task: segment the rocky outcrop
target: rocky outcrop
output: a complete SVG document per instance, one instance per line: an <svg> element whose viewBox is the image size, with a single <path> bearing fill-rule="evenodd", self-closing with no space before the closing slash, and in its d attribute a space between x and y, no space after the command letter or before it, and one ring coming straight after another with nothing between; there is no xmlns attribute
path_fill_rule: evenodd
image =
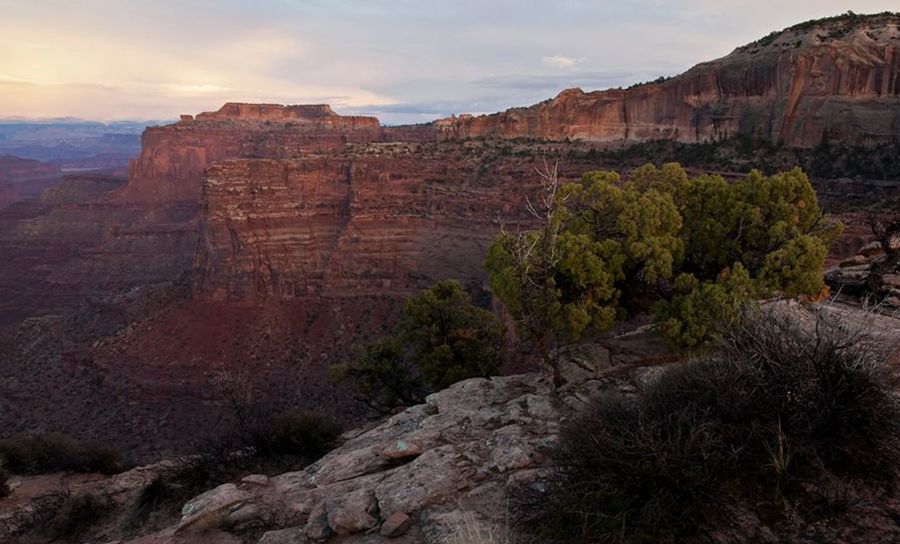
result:
<svg viewBox="0 0 900 544"><path fill-rule="evenodd" d="M672 79L630 88L587 93L573 88L544 103L486 116L461 116L437 121L437 128L443 138L460 138L492 135L505 138L576 139L605 142L671 139L687 143L717 140L740 134L765 137L791 146L806 147L817 145L823 140L860 144L896 141L900 136L900 16L884 16L803 24L743 47L718 60L703 63Z"/></svg>
<svg viewBox="0 0 900 544"><path fill-rule="evenodd" d="M666 351L662 341L640 334L615 341L615 354L597 345L581 345L566 356L574 363L567 365L568 384L558 395L546 379L537 374L467 380L426 398L426 402L368 427L346 433L345 443L306 469L269 478L256 476L217 487L185 503L181 520L172 527L133 542L143 544L188 543L199 534L212 532L222 538L260 534L259 544L331 542L354 543L442 543L472 515L498 529L510 517L508 495L510 488L536 479L546 465L546 448L555 441L561 421L601 389L634 393L652 374L640 365Z"/></svg>
<svg viewBox="0 0 900 544"><path fill-rule="evenodd" d="M891 259L880 242L874 241L860 249L859 253L840 262L838 266L825 272L825 279L834 291L842 292L863 297L875 297L875 302L882 302L887 308L900 309L900 264ZM892 253L896 253L900 248L900 239L895 238L891 244Z"/></svg>
<svg viewBox="0 0 900 544"><path fill-rule="evenodd" d="M551 475L549 455L563 424L600 394L638 395L654 384L673 361L661 338L642 330L596 343L570 347L561 357L565 385L555 390L547 378L535 373L464 381L427 397L425 403L344 435L344 443L306 469L268 477L257 475L218 486L186 502L179 521L158 532L128 542L135 544L187 544L204 537L226 542L234 540L262 544L376 544L393 542L407 544L468 544L465 534L484 537L473 542L529 542L516 520L516 488L541 485ZM776 516L766 517L759 502L739 494L722 504L724 523L712 516L697 538L684 538L678 542L831 542L890 541L898 535L894 519L900 505L894 497L871 505L858 505L828 516L827 524L810 514L811 522L793 519L785 525ZM896 318L838 305L810 307L793 302L777 302L768 306L772 312L791 312L804 326L815 327L817 312L837 316L850 327L863 324L878 342L894 346L900 325ZM808 482L808 486L830 486L830 482Z"/></svg>
<svg viewBox="0 0 900 544"><path fill-rule="evenodd" d="M371 117L348 117L337 115L326 105L292 106L228 103L216 112L198 114L196 118L188 115L173 125L148 128L143 134L141 156L130 165L129 184L118 198L123 200L160 202L181 200L196 201L203 169L215 162L231 158L252 157L280 159L296 157L312 151L320 152L339 148L348 143L378 141L384 136L378 119Z"/></svg>
<svg viewBox="0 0 900 544"><path fill-rule="evenodd" d="M163 461L156 464L135 468L116 475L108 476L97 474L73 474L61 473L32 476L13 476L10 480L12 491L9 497L0 500L0 542L31 541L30 537L51 525L58 513L80 497L91 497L104 506L103 527L94 527L94 541L105 542L114 538L123 523L127 523L127 516L133 513L133 506L138 494L159 476L178 469L181 463L174 461ZM76 535L64 535L75 541Z"/></svg>

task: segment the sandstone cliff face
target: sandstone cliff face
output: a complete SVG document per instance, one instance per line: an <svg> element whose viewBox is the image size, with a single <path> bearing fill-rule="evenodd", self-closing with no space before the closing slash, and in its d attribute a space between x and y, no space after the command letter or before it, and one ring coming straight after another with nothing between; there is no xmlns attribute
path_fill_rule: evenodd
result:
<svg viewBox="0 0 900 544"><path fill-rule="evenodd" d="M327 106L289 106L228 103L216 112L182 117L181 121L172 125L148 128L142 135L142 155L130 165L130 183L119 197L123 200L142 200L156 202L185 200L196 201L203 169L215 162L238 157L291 158L307 152L332 150L352 142L379 141L383 133L378 119L370 117L346 117L337 115Z"/></svg>
<svg viewBox="0 0 900 544"><path fill-rule="evenodd" d="M586 93L578 89L566 90L553 99L528 108L517 108L484 117L460 116L436 122L443 139L492 135L506 138L575 139L598 141L672 139L684 142L702 142L740 134L757 135L798 147L815 146L826 136L829 140L866 144L900 139L900 17L884 17L849 26L832 22L786 30L771 41L767 39L740 48L724 58L697 65L686 73L661 83L646 84L627 90L618 89Z"/></svg>
<svg viewBox="0 0 900 544"><path fill-rule="evenodd" d="M200 297L242 299L407 295L441 278L452 277L479 284L483 279L482 264L487 248L503 223L512 228L526 221L525 198L535 187L537 156L502 157L489 147L447 144L437 147L385 144L351 147L345 154L315 155L289 160L244 159L219 162L207 170L201 188L201 235L193 272L195 292ZM561 175L572 180L596 165L584 160L573 160L566 163Z"/></svg>

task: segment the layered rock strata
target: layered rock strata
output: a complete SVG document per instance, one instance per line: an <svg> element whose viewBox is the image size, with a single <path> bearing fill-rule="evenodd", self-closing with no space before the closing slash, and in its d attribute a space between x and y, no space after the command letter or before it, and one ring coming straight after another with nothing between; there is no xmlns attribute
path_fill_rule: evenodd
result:
<svg viewBox="0 0 900 544"><path fill-rule="evenodd" d="M460 138L492 135L507 138L535 138L551 140L579 139L602 142L671 139L683 142L700 142L723 139L739 134L762 137L797 147L815 146L824 140L864 144L896 141L900 136L900 16L884 16L855 21L827 21L816 24L800 25L738 49L726 57L700 64L669 80L622 89L586 93L579 89L565 90L555 98L527 108L516 108L492 115L454 117L436 122L443 138Z"/></svg>

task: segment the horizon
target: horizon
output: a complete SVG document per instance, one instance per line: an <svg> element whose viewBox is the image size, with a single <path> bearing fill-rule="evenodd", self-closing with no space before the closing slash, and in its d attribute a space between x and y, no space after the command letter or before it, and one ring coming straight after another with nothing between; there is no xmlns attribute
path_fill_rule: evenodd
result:
<svg viewBox="0 0 900 544"><path fill-rule="evenodd" d="M722 57L741 45L800 22L846 12L873 13L897 8L893 2L875 0L859 2L803 1L786 5L769 1L751 7L735 1L683 0L676 2L645 0L626 6L608 1L567 0L549 8L530 0L461 1L451 6L423 6L408 0L369 2L346 0L340 2L272 0L250 5L240 1L195 0L178 6L168 1L148 6L127 0L108 7L98 0L89 0L75 9L57 0L22 6L0 0L11 16L0 22L0 50L6 60L0 64L0 123L73 121L154 123L176 121L180 115L218 110L225 102L293 104L326 103L343 115L371 115L387 125L429 122L449 115L489 113L537 103L575 86L590 91L621 87L681 73L698 63ZM632 42L639 36L637 47L621 47L622 42Z"/></svg>

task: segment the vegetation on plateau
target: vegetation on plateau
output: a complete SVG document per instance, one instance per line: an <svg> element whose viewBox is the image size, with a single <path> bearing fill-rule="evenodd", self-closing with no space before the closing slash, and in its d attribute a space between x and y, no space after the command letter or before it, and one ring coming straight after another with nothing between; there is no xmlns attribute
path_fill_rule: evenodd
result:
<svg viewBox="0 0 900 544"><path fill-rule="evenodd" d="M829 27L830 32L826 37L833 38L841 38L861 24L872 21L884 19L900 21L900 13L888 11L871 14L859 14L852 11L848 11L839 15L809 20L799 23L781 31L774 31L760 39L749 44L743 48L763 47L772 43L785 32L803 32L818 27Z"/></svg>
<svg viewBox="0 0 900 544"><path fill-rule="evenodd" d="M47 434L24 434L0 441L0 467L10 472L18 474L38 474L56 472L73 472L110 474L117 474L128 467L116 449L81 444L64 435L56 433Z"/></svg>
<svg viewBox="0 0 900 544"><path fill-rule="evenodd" d="M349 380L357 390L362 401L379 412L388 412L399 406L413 405L422 402L427 394L443 389L458 381L473 377L485 377L497 374L502 361L504 330L491 312L475 306L458 281L446 279L406 301L402 316L388 336L361 349L350 363L333 367L333 374L336 379Z"/></svg>
<svg viewBox="0 0 900 544"><path fill-rule="evenodd" d="M668 140L657 140L631 144L620 149L604 149L570 150L569 156L593 160L618 168L640 167L650 156L660 163L677 162L687 167L724 172L746 172L756 168L767 176L799 166L810 176L823 179L852 178L891 180L900 180L900 143L885 143L869 146L833 143L826 137L814 148L789 148L769 139L744 135L738 135L731 138L700 143L685 143Z"/></svg>
<svg viewBox="0 0 900 544"><path fill-rule="evenodd" d="M721 326L737 319L744 305L769 295L816 296L823 290L822 267L830 242L840 233L840 226L823 217L809 179L798 169L767 177L755 171L735 183L713 175L690 177L678 164L667 164L660 169L648 164L624 180L615 172L588 172L579 183L561 184L554 170L545 174L541 199L529 209L542 222L539 229L519 233L502 232L489 250L486 263L491 289L504 304L523 332L552 369L557 348L591 334L609 330L617 320L650 309L662 333L677 349L694 350L713 340Z"/></svg>

